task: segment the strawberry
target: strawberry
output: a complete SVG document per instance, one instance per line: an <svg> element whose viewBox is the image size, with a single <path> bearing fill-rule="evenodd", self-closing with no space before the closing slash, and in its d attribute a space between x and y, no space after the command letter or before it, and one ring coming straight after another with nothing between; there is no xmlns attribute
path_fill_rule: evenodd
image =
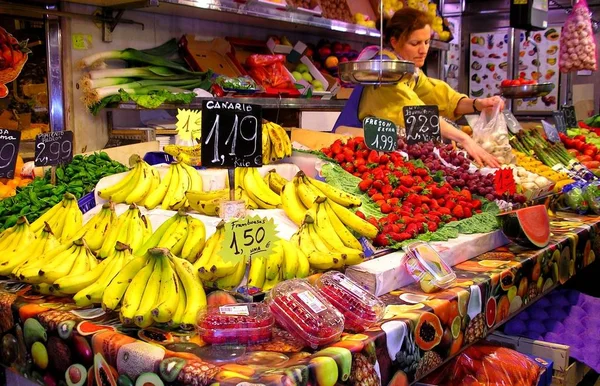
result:
<svg viewBox="0 0 600 386"><path fill-rule="evenodd" d="M399 188L397 188L392 192L392 196L396 198L400 198L404 196L404 192Z"/></svg>
<svg viewBox="0 0 600 386"><path fill-rule="evenodd" d="M381 192L385 194L391 194L393 190L392 186L388 184L386 184L381 188Z"/></svg>
<svg viewBox="0 0 600 386"><path fill-rule="evenodd" d="M367 193L371 197L379 192L374 188L370 188Z"/></svg>
<svg viewBox="0 0 600 386"><path fill-rule="evenodd" d="M433 232L435 232L438 228L438 226L436 222L430 221L426 223L428 224L427 225L428 231Z"/></svg>
<svg viewBox="0 0 600 386"><path fill-rule="evenodd" d="M350 173L353 173L355 169L353 163L348 161L344 164L343 169Z"/></svg>
<svg viewBox="0 0 600 386"><path fill-rule="evenodd" d="M373 218L375 217L370 217L367 221L376 227L379 228L378 224L377 219Z"/></svg>
<svg viewBox="0 0 600 386"><path fill-rule="evenodd" d="M380 190L381 190L384 185L384 183L383 181L378 179L373 182L373 188Z"/></svg>
<svg viewBox="0 0 600 386"><path fill-rule="evenodd" d="M373 241L374 241L375 245L380 246L388 246L389 244L389 240L387 236L385 234L381 233L377 235Z"/></svg>
<svg viewBox="0 0 600 386"><path fill-rule="evenodd" d="M401 239L401 241L408 240L412 238L411 234L406 232L403 232L399 234L399 236Z"/></svg>
<svg viewBox="0 0 600 386"><path fill-rule="evenodd" d="M345 162L345 158L344 154L338 153L334 158L337 163L341 164Z"/></svg>
<svg viewBox="0 0 600 386"><path fill-rule="evenodd" d="M373 201L379 201L384 199L383 194L379 193L372 195L371 197Z"/></svg>
<svg viewBox="0 0 600 386"><path fill-rule="evenodd" d="M391 212L392 212L392 206L386 202L384 202L381 206L380 204L380 209L382 213L387 214Z"/></svg>
<svg viewBox="0 0 600 386"><path fill-rule="evenodd" d="M428 171L426 169L422 168L418 168L414 170L414 174L419 175L417 176L425 177L429 175Z"/></svg>
<svg viewBox="0 0 600 386"><path fill-rule="evenodd" d="M364 179L366 180L362 180L358 185L359 189L364 192L365 191L366 191L370 188L373 183L373 180L369 179Z"/></svg>
<svg viewBox="0 0 600 386"><path fill-rule="evenodd" d="M364 220L365 218L365 216L363 212L359 210L358 210L355 212L357 216Z"/></svg>
<svg viewBox="0 0 600 386"><path fill-rule="evenodd" d="M405 232L411 234L413 237L417 235L418 233L418 226L416 223L412 223L407 225Z"/></svg>
<svg viewBox="0 0 600 386"><path fill-rule="evenodd" d="M331 149L332 153L336 155L341 153L342 151L342 144L341 140L337 139L331 146Z"/></svg>
<svg viewBox="0 0 600 386"><path fill-rule="evenodd" d="M411 203L416 206L420 206L421 204L421 198L419 195L415 194L409 194L409 195L406 200L406 201Z"/></svg>
<svg viewBox="0 0 600 386"><path fill-rule="evenodd" d="M403 176L398 179L403 186L411 188L415 183L415 179L413 177L409 176Z"/></svg>
<svg viewBox="0 0 600 386"><path fill-rule="evenodd" d="M394 213L390 213L387 217L390 222L395 223L399 221L400 220L400 216L398 214Z"/></svg>
<svg viewBox="0 0 600 386"><path fill-rule="evenodd" d="M382 154L380 157L379 162L381 165L385 165L389 163L390 159L390 156L387 154Z"/></svg>
<svg viewBox="0 0 600 386"><path fill-rule="evenodd" d="M402 219L402 220L405 224L409 224L415 221L413 220L412 216L407 216L403 215L401 219Z"/></svg>
<svg viewBox="0 0 600 386"><path fill-rule="evenodd" d="M457 218L463 218L465 217L465 213L463 207L460 205L456 205L452 210L452 215Z"/></svg>
<svg viewBox="0 0 600 386"><path fill-rule="evenodd" d="M475 209L476 210L481 208L482 204L480 200L474 200L472 201L473 205L473 209Z"/></svg>
<svg viewBox="0 0 600 386"><path fill-rule="evenodd" d="M359 165L355 168L357 168L357 172L361 174L361 175L369 170L367 166L365 165Z"/></svg>
<svg viewBox="0 0 600 386"><path fill-rule="evenodd" d="M468 200L471 201L472 199L472 195L470 191L466 189L464 189L459 193Z"/></svg>
<svg viewBox="0 0 600 386"><path fill-rule="evenodd" d="M399 233L395 232L390 232L392 233L389 233L390 238L395 241L398 242L404 241Z"/></svg>
<svg viewBox="0 0 600 386"><path fill-rule="evenodd" d="M465 206L463 210L464 212L464 218L470 218L472 215L472 210L470 208L466 207Z"/></svg>
<svg viewBox="0 0 600 386"><path fill-rule="evenodd" d="M397 206L400 200L398 199L400 198L394 197L387 200L388 203L393 206ZM393 197L393 194L392 195Z"/></svg>
<svg viewBox="0 0 600 386"><path fill-rule="evenodd" d="M445 207L447 208L451 210L451 211L455 208L456 204L455 202L448 200L447 202L446 200Z"/></svg>
<svg viewBox="0 0 600 386"><path fill-rule="evenodd" d="M354 161L354 165L357 167L362 165L366 165L366 160L362 158L356 158Z"/></svg>
<svg viewBox="0 0 600 386"><path fill-rule="evenodd" d="M373 150L371 150L367 158L367 162L370 163L379 163L380 156L379 155L377 151Z"/></svg>

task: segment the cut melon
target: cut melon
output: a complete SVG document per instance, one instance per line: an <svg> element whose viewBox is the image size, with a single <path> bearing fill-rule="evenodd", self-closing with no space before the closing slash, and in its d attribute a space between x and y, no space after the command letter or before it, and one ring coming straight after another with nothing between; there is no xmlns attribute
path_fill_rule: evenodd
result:
<svg viewBox="0 0 600 386"><path fill-rule="evenodd" d="M550 240L550 236L549 219L545 205L537 205L505 213L498 216L503 232L511 241L524 246L542 248L548 245Z"/></svg>

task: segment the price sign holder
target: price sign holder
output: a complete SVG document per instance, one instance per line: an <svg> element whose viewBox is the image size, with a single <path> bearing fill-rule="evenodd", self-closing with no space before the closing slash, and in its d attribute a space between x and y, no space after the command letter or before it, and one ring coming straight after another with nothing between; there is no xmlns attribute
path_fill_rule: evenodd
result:
<svg viewBox="0 0 600 386"><path fill-rule="evenodd" d="M512 133L516 134L524 129L522 127L521 125L511 111L507 110L502 111L503 115L504 115L508 130Z"/></svg>
<svg viewBox="0 0 600 386"><path fill-rule="evenodd" d="M441 142L439 110L438 106L430 105L424 105L420 106L403 106L403 112L406 130L406 142L410 145L422 142L427 142L432 141L437 142Z"/></svg>
<svg viewBox="0 0 600 386"><path fill-rule="evenodd" d="M372 150L386 152L391 152L396 150L398 146L398 137L397 126L391 121L385 119L381 119L373 117L366 117L363 121L363 126L365 143L368 148Z"/></svg>
<svg viewBox="0 0 600 386"><path fill-rule="evenodd" d="M564 111L562 110L559 110L551 112L555 121L555 126L558 131L558 132L566 134L567 126Z"/></svg>
<svg viewBox="0 0 600 386"><path fill-rule="evenodd" d="M509 194L513 195L516 191L516 186L514 178L512 168L501 168L496 171L494 175L494 186L496 193L500 195Z"/></svg>
<svg viewBox="0 0 600 386"><path fill-rule="evenodd" d="M15 177L16 162L20 144L21 132L16 130L0 129L0 178L4 178L11 179Z"/></svg>
<svg viewBox="0 0 600 386"><path fill-rule="evenodd" d="M221 251L222 258L225 262L234 261L238 261L241 254L250 260L261 257L266 258L272 253L273 244L279 239L273 219L262 218L258 216L250 216L225 223L225 233Z"/></svg>
<svg viewBox="0 0 600 386"><path fill-rule="evenodd" d="M560 139L557 128L553 125L549 123L544 120L541 120L547 139L550 141L554 143L560 142Z"/></svg>
<svg viewBox="0 0 600 386"><path fill-rule="evenodd" d="M201 158L202 166L209 168L228 168L228 177L230 185L230 201L235 202L235 175L234 171L236 167L262 167L262 109L260 105L223 101L217 99L203 100L202 108L201 131Z"/></svg>
<svg viewBox="0 0 600 386"><path fill-rule="evenodd" d="M574 128L578 127L575 110L574 106L570 105L565 105L561 107L561 111L563 112L565 119L566 127L569 128Z"/></svg>

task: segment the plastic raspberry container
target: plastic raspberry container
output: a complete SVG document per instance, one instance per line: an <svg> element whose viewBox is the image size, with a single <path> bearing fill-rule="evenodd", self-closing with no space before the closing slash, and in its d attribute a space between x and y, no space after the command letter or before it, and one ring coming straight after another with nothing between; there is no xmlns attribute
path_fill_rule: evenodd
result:
<svg viewBox="0 0 600 386"><path fill-rule="evenodd" d="M385 311L385 304L375 296L365 290L345 275L339 272L332 271L324 274L320 277L316 284L320 294L324 296L338 311L344 315L345 323L345 330L353 332L363 332L369 327L381 320Z"/></svg>
<svg viewBox="0 0 600 386"><path fill-rule="evenodd" d="M333 305L305 280L299 279L292 279L277 284L270 292L266 301L277 322L290 333L306 342L310 347L315 349L321 346L337 341L344 329L344 317Z"/></svg>
<svg viewBox="0 0 600 386"><path fill-rule="evenodd" d="M434 249L428 244L424 242L418 241L410 244L406 247L405 265L407 270L417 282L421 281L425 281L428 285L432 287L432 291L437 291L448 288L456 281L456 275L450 266L448 266Z"/></svg>
<svg viewBox="0 0 600 386"><path fill-rule="evenodd" d="M268 307L262 303L240 303L222 306L210 306L199 312L197 326L200 337L207 343L214 345L232 344L245 345L251 345L271 340L272 328L274 324L274 318Z"/></svg>

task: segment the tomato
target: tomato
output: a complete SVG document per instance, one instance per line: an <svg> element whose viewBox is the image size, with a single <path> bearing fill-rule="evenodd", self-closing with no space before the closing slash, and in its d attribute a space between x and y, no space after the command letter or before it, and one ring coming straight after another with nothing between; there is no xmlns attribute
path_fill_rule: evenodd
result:
<svg viewBox="0 0 600 386"><path fill-rule="evenodd" d="M521 86L521 80L517 79L515 80L511 80L511 81L510 85L513 86Z"/></svg>
<svg viewBox="0 0 600 386"><path fill-rule="evenodd" d="M502 81L501 84L502 87L506 87L511 86L511 80L507 79L506 79Z"/></svg>

